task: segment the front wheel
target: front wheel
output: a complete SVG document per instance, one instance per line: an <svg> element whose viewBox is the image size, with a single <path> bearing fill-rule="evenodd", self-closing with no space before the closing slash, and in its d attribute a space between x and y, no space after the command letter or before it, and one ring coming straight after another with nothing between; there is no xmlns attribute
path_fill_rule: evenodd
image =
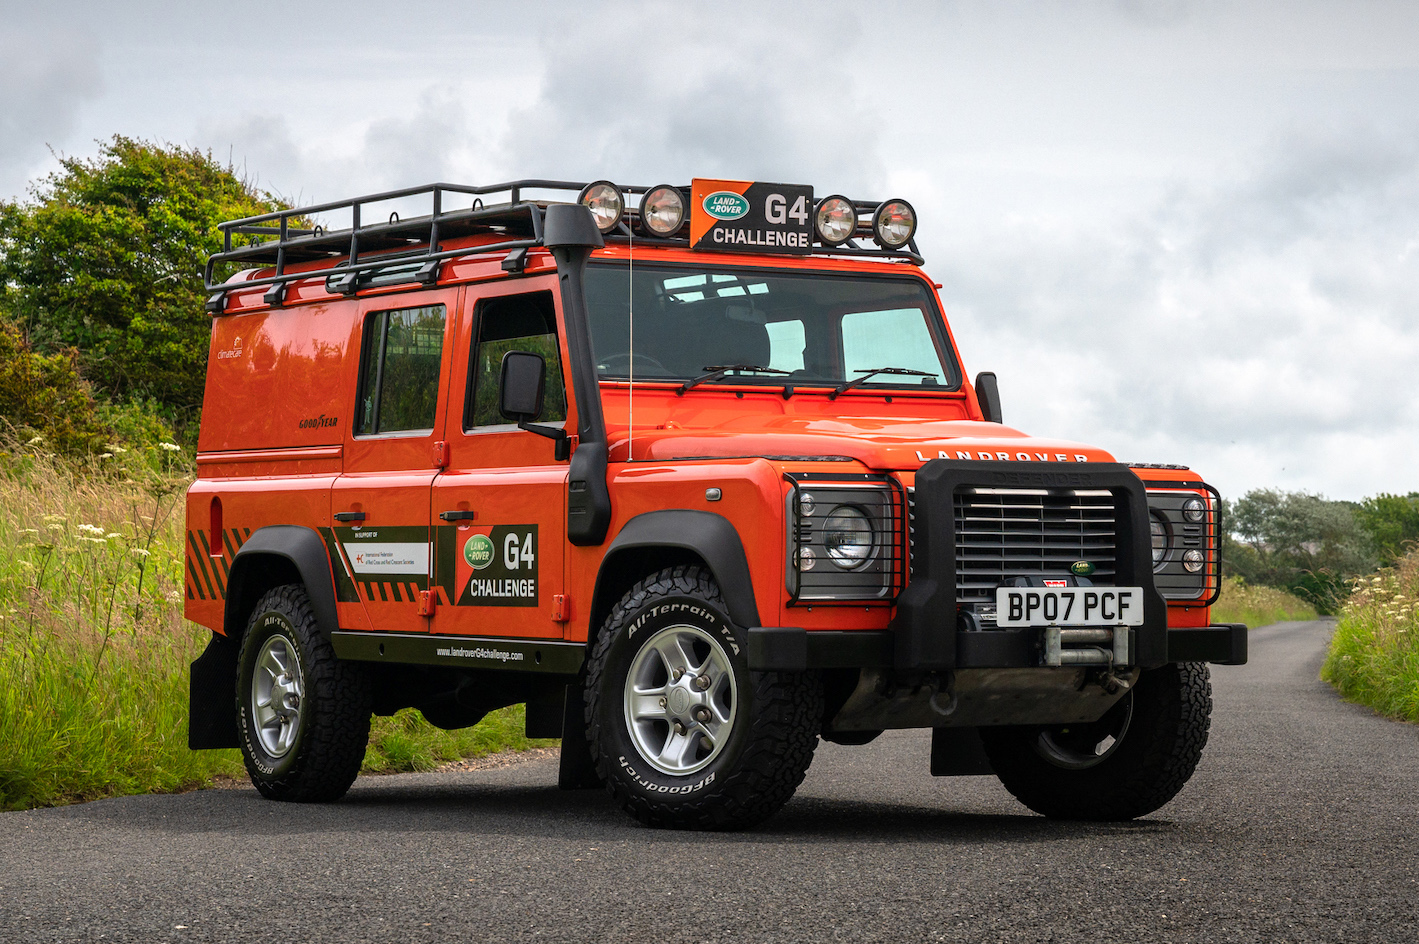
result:
<svg viewBox="0 0 1419 944"><path fill-rule="evenodd" d="M357 777L364 756L370 728L371 689L361 665L337 660L328 641L320 634L308 595L302 586L293 584L271 589L260 599L248 623L238 659L236 699L242 755L251 781L264 796L272 799L314 802L333 800L342 796Z"/></svg>
<svg viewBox="0 0 1419 944"><path fill-rule="evenodd" d="M1171 800L1192 776L1207 741L1211 708L1210 670L1204 663L1177 663L1144 672L1130 691L1096 722L1079 724L982 728L980 733L985 751L1003 785L1027 807L1050 818L1098 821L1127 820L1153 812Z"/></svg>
<svg viewBox="0 0 1419 944"><path fill-rule="evenodd" d="M589 745L599 776L625 811L648 825L681 828L735 829L748 827L772 815L792 796L812 760L822 713L821 682L810 673L760 673L747 670L745 631L729 622L719 589L707 572L695 566L663 570L635 585L612 610L589 661L585 704Z"/></svg>

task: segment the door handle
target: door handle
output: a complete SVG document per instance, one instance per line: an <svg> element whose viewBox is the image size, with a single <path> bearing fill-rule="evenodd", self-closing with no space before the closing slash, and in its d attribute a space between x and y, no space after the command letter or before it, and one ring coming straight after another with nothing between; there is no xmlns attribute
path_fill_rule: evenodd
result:
<svg viewBox="0 0 1419 944"><path fill-rule="evenodd" d="M340 512L333 515L335 520L343 522L363 522L366 518L366 513L362 512Z"/></svg>
<svg viewBox="0 0 1419 944"><path fill-rule="evenodd" d="M441 512L439 516L442 520L449 521L470 521L476 519L476 512L471 510L452 510Z"/></svg>

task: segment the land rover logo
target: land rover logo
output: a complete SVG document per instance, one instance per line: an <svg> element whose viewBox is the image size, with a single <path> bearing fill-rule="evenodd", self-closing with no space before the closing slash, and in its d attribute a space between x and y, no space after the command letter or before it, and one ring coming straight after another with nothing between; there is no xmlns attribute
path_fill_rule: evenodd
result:
<svg viewBox="0 0 1419 944"><path fill-rule="evenodd" d="M481 570L487 567L494 561L495 549L493 542L487 535L475 534L465 543L463 554L467 563L476 570Z"/></svg>
<svg viewBox="0 0 1419 944"><path fill-rule="evenodd" d="M1087 576L1093 574L1096 568L1091 562L1081 560L1073 563L1070 568L1071 572L1078 576Z"/></svg>
<svg viewBox="0 0 1419 944"><path fill-rule="evenodd" d="M706 196L703 202L703 207L706 213L718 220L737 220L748 214L750 209L748 200L739 194L728 191L717 191Z"/></svg>

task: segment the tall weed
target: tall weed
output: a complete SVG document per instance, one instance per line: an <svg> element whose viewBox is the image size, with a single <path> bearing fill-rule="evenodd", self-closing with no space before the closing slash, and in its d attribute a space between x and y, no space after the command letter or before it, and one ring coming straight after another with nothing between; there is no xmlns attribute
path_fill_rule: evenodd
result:
<svg viewBox="0 0 1419 944"><path fill-rule="evenodd" d="M1393 568L1386 568L1374 576L1355 579L1352 594L1343 609L1320 677L1332 684L1343 697L1391 717L1419 724L1419 549L1401 558Z"/></svg>
<svg viewBox="0 0 1419 944"><path fill-rule="evenodd" d="M184 789L204 785L217 775L245 776L237 751L190 751L187 747L188 667L208 643L209 631L183 619L183 494L191 476L185 451L173 444L128 448L112 445L86 468L44 454L41 442L0 440L0 809L27 808L123 794ZM494 713L475 729L441 732L412 711L375 720L365 770L377 771L428 769L444 761L506 749L556 743L522 738L520 706Z"/></svg>

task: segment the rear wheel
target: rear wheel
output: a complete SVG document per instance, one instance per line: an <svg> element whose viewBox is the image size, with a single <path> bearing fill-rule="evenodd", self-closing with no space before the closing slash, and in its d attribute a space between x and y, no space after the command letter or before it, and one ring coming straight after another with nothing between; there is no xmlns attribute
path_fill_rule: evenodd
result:
<svg viewBox="0 0 1419 944"><path fill-rule="evenodd" d="M980 728L983 746L1003 785L1027 807L1051 818L1085 820L1126 820L1153 812L1171 800L1192 776L1207 740L1211 708L1210 676L1204 663L1171 664L1143 673L1130 691L1097 721L1084 724Z"/></svg>
<svg viewBox="0 0 1419 944"><path fill-rule="evenodd" d="M238 659L237 705L240 745L247 770L254 785L267 798L296 801L329 801L343 796L359 772L368 739L371 710L371 688L361 665L338 660L319 629L305 588L294 584L273 588L260 599L249 621Z"/></svg>
<svg viewBox="0 0 1419 944"><path fill-rule="evenodd" d="M811 762L822 714L821 680L809 673L760 673L747 670L745 631L729 622L719 589L707 572L695 566L662 570L637 584L623 597L607 620L588 664L586 714L589 746L599 775L623 809L647 825L681 828L731 829L748 827L770 816L792 796Z"/></svg>

